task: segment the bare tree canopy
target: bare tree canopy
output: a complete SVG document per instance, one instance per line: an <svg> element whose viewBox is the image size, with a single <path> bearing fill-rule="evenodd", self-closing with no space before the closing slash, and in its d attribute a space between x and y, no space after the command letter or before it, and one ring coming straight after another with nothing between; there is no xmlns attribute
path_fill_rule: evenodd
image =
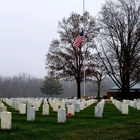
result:
<svg viewBox="0 0 140 140"><path fill-rule="evenodd" d="M123 98L130 98L129 90L131 86L133 86L139 79L138 74L139 76L140 56L140 1L136 0L121 0L113 1L111 0L106 2L103 6L98 18L98 23L101 29L100 32L99 40L98 40L102 50L103 56L99 55L109 75L118 87L121 89ZM97 49L99 52L99 45Z"/></svg>
<svg viewBox="0 0 140 140"><path fill-rule="evenodd" d="M90 60L88 60L87 64L88 68L87 73L88 71L89 80L94 82L94 84L96 79L97 86L97 90L98 88L97 93L97 97L100 98L100 94L101 86L102 81L106 78L107 74L106 70L98 54L94 53L90 58Z"/></svg>
<svg viewBox="0 0 140 140"><path fill-rule="evenodd" d="M71 14L69 18L63 18L61 22L60 20L58 24L59 29L58 32L60 36L60 40L56 39L51 42L50 46L49 51L46 56L46 69L50 71L54 71L55 74L54 74L56 78L62 79L64 80L75 79L77 84L77 97L79 98L81 97L80 88L80 84L83 80L83 73L84 69L83 65L84 57L84 51L85 53L85 60L89 59L91 53L94 48L94 39L98 32L98 29L96 28L95 19L91 16L90 16L88 12L85 12L84 17L78 14L74 13ZM73 47L73 42L74 40L81 31L83 27L83 18L84 20L84 35L85 39L83 44L80 45L79 49L75 49L74 45ZM85 47L85 52L84 49L84 45Z"/></svg>

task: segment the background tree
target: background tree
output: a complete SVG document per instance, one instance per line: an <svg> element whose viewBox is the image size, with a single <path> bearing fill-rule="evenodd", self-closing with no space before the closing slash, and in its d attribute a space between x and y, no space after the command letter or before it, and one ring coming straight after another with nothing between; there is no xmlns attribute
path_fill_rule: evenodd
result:
<svg viewBox="0 0 140 140"><path fill-rule="evenodd" d="M101 82L106 78L107 74L106 70L99 56L99 55L94 53L90 58L87 64L88 68L87 72L88 74L89 79L95 83L97 83L97 98L100 98Z"/></svg>
<svg viewBox="0 0 140 140"><path fill-rule="evenodd" d="M93 95L90 95L96 97L98 99L99 99L103 96L106 96L108 91L109 91L110 87L115 85L113 83L112 85L110 78L108 81L108 78L104 78L100 84L100 95L98 98L98 85L97 80L91 80L89 86L88 84L87 89L91 94L91 91Z"/></svg>
<svg viewBox="0 0 140 140"><path fill-rule="evenodd" d="M17 76L9 77L5 76L4 78L4 76L0 76L0 97L6 98L19 97L40 97L44 96L40 90L39 88L41 85L43 81L43 79L37 78L30 75L31 74L22 73Z"/></svg>
<svg viewBox="0 0 140 140"><path fill-rule="evenodd" d="M53 94L59 95L63 93L63 90L62 85L59 80L54 79L54 77L50 76L51 77L46 76L44 82L43 80L43 84L40 88L40 89L43 94L50 95L52 97Z"/></svg>
<svg viewBox="0 0 140 140"><path fill-rule="evenodd" d="M96 28L95 19L91 16L90 16L88 12L85 12L84 17L84 25L85 23L84 31L85 39L84 44L80 45L79 49L75 49L74 45L73 47L73 42L75 38L79 35L83 26L83 16L79 15L80 14L72 13L71 15L68 19L64 18L63 18L61 22L58 23L59 28L58 32L60 36L60 40L56 39L51 42L50 46L49 51L46 56L46 69L50 71L55 71L55 78L63 79L64 80L75 79L77 84L77 98L81 98L80 84L83 80L84 69L83 65L84 57L84 50L83 46L85 45L85 59L86 61L89 57L91 53L94 48L94 39L97 33L98 33L98 29ZM85 72L86 70L88 68L85 68Z"/></svg>
<svg viewBox="0 0 140 140"><path fill-rule="evenodd" d="M107 1L102 7L102 9L99 15L98 22L99 25L101 29L100 36L99 35L100 40L99 41L103 55L104 56L100 56L101 59L109 75L117 86L121 89L122 97L123 98L130 98L129 90L137 81L137 75L139 71L140 51L140 1L134 0L118 0L116 1ZM100 51L98 46L97 50Z"/></svg>

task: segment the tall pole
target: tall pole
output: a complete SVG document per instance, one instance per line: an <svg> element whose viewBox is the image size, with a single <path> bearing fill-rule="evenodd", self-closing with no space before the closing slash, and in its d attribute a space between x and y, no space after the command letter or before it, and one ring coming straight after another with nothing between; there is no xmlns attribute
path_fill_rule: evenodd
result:
<svg viewBox="0 0 140 140"><path fill-rule="evenodd" d="M85 20L84 18L85 8L85 1L83 0L83 31L85 36L85 22L84 24ZM85 44L84 46L84 96L85 94Z"/></svg>

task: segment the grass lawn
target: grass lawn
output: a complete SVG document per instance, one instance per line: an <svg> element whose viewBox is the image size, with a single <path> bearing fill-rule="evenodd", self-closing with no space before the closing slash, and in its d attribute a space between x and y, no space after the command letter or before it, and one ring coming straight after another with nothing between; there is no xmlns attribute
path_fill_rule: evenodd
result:
<svg viewBox="0 0 140 140"><path fill-rule="evenodd" d="M8 111L12 112L12 129L10 130L0 130L0 140L115 140L113 139L120 140L140 140L140 111L131 107L129 107L129 114L127 115L121 114L114 105L110 102L106 102L104 107L103 116L102 118L95 118L94 115L94 109L96 104L94 104L79 112L80 113L75 113L75 116L71 118L67 118L67 122L63 124L57 123L57 112L53 112L51 106L50 109L50 114L47 116L43 116L42 113L42 104L40 108L36 113L35 121L31 122L27 121L27 119L26 115L23 115L19 114L19 111L16 111L6 104L7 108Z"/></svg>

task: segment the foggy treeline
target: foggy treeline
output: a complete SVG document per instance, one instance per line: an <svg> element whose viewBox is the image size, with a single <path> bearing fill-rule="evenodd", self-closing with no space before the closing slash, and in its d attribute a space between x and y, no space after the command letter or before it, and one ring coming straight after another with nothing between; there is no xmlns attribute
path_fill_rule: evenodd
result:
<svg viewBox="0 0 140 140"><path fill-rule="evenodd" d="M69 97L74 96L72 97L77 97L77 86L75 81L63 81L61 82L63 86L64 94L60 95L62 97ZM91 96L95 96L93 97L97 96L98 86L97 82L94 80L92 81L87 81L85 84L85 95ZM109 89L115 85L110 78L108 80L107 78L105 79L101 82L100 95L102 96L106 96L108 91L109 91ZM84 95L84 84L85 83L81 82L81 95ZM58 97L60 96L52 95Z"/></svg>
<svg viewBox="0 0 140 140"><path fill-rule="evenodd" d="M42 94L39 88L42 83L42 80L44 79L41 79L34 77L29 74L22 73L24 74L20 74L17 76L10 77L8 76L0 76L0 97L4 98L4 97L8 98L13 97L41 97L45 95L43 94Z"/></svg>
<svg viewBox="0 0 140 140"><path fill-rule="evenodd" d="M42 78L38 78L34 77L29 74L22 73L17 76L10 77L8 76L1 76L0 74L0 98L8 98L27 97L49 97L49 95L46 95L41 92L39 87L41 86L44 79ZM77 86L75 81L61 81L61 85L62 83L64 93L60 95L53 95L53 97L76 97L77 95ZM96 81L92 81L90 82L86 82L85 86L86 92L85 94L89 96L97 96L97 85ZM101 96L104 95L106 95L110 87L114 86L114 85L110 79L105 79L101 84ZM81 95L84 95L83 91L84 89L84 85L85 84L81 83Z"/></svg>

